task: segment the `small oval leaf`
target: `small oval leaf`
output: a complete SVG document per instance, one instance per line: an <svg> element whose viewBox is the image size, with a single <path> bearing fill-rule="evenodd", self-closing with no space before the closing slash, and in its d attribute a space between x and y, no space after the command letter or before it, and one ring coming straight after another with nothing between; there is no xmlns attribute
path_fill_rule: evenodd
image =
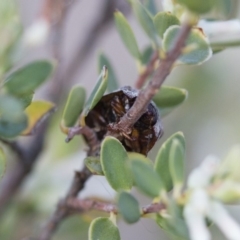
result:
<svg viewBox="0 0 240 240"><path fill-rule="evenodd" d="M0 178L2 178L5 172L6 168L6 157L2 148L0 146Z"/></svg>
<svg viewBox="0 0 240 240"><path fill-rule="evenodd" d="M153 99L156 104L160 109L174 107L180 104L185 101L188 95L188 94L187 90L179 88L167 86L162 86L158 92L155 95Z"/></svg>
<svg viewBox="0 0 240 240"><path fill-rule="evenodd" d="M23 106L24 109L30 105L32 101L34 94L34 92L30 92L30 93L25 94L21 96L16 96L21 102Z"/></svg>
<svg viewBox="0 0 240 240"><path fill-rule="evenodd" d="M185 152L185 148L183 143L177 139L173 139L173 140L170 147L169 158L169 163L170 171L174 185L182 185L184 181L184 170Z"/></svg>
<svg viewBox="0 0 240 240"><path fill-rule="evenodd" d="M31 63L19 69L14 72L5 80L4 85L5 89L10 93L17 96L32 92L38 87L45 81L48 79L51 74L53 70L53 63L49 61L44 60L40 60Z"/></svg>
<svg viewBox="0 0 240 240"><path fill-rule="evenodd" d="M118 80L117 79L113 68L108 58L107 58L103 53L99 55L98 64L99 70L100 72L103 67L103 66L107 66L108 70L108 86L107 88L109 92L111 92L119 88Z"/></svg>
<svg viewBox="0 0 240 240"><path fill-rule="evenodd" d="M175 25L180 25L180 22L178 18L170 12L159 12L153 19L155 27L160 37L163 38L163 35L164 33L170 26Z"/></svg>
<svg viewBox="0 0 240 240"><path fill-rule="evenodd" d="M100 157L102 168L107 180L112 187L114 189L117 191L121 189L126 190L130 190L133 184L132 181L132 177L131 172L127 165L128 156L126 151L121 142L116 139L117 138L110 137L106 137L103 141L102 143Z"/></svg>
<svg viewBox="0 0 240 240"><path fill-rule="evenodd" d="M98 157L91 157L93 156L85 158L84 162L86 166L93 174L98 175L104 175L104 172L103 172L100 160Z"/></svg>
<svg viewBox="0 0 240 240"><path fill-rule="evenodd" d="M109 218L100 217L93 220L90 225L88 235L89 240L121 240L119 231L117 227Z"/></svg>
<svg viewBox="0 0 240 240"><path fill-rule="evenodd" d="M142 55L142 56L141 60L142 64L147 65L151 59L151 57L154 51L152 47L153 46L148 46L143 50Z"/></svg>
<svg viewBox="0 0 240 240"><path fill-rule="evenodd" d="M139 160L151 165L153 165L153 163L149 158L142 154L135 152L130 152L126 153L128 154L128 159L131 161L135 160Z"/></svg>
<svg viewBox="0 0 240 240"><path fill-rule="evenodd" d="M131 27L130 26L128 22L122 13L118 11L116 11L114 15L115 19L115 23L118 31L122 40L129 52L134 58L139 59L140 59L140 54L137 42Z"/></svg>
<svg viewBox="0 0 240 240"><path fill-rule="evenodd" d="M62 120L61 124L65 127L73 127L77 121L83 109L85 101L86 93L84 88L80 86L76 86L71 89L71 90L68 97L67 102L64 109Z"/></svg>
<svg viewBox="0 0 240 240"><path fill-rule="evenodd" d="M208 60L212 55L212 50L205 35L203 33L202 29L196 28L192 29L187 39L185 49L184 47L183 52L181 56L179 57L177 62L180 64L190 64L188 65L196 64L200 64ZM171 26L165 31L162 44L163 48L164 51L167 52L171 50L179 32L181 27L177 26Z"/></svg>
<svg viewBox="0 0 240 240"><path fill-rule="evenodd" d="M44 101L35 101L31 103L31 105L26 108L25 112L28 118L28 125L26 129L20 134L22 135L30 135L34 134L36 130L43 121L55 110L55 106L53 103Z"/></svg>
<svg viewBox="0 0 240 240"><path fill-rule="evenodd" d="M118 198L118 209L120 213L126 222L131 224L137 222L140 218L141 217L141 213L138 201L130 194L126 192L121 192Z"/></svg>
<svg viewBox="0 0 240 240"><path fill-rule="evenodd" d="M134 12L139 22L143 29L149 37L155 44L157 46L159 45L157 37L157 33L154 25L153 22L152 16L150 15L148 11L139 1L135 1L131 0L130 2L131 2L133 9Z"/></svg>
<svg viewBox="0 0 240 240"><path fill-rule="evenodd" d="M20 134L27 126L27 117L23 110L24 110L23 107L22 103L18 99L13 97L9 95L0 95L0 136L3 138L9 138L14 137Z"/></svg>
<svg viewBox="0 0 240 240"><path fill-rule="evenodd" d="M154 169L155 167L155 172L161 177L163 184L166 190L168 191L172 190L173 184L172 177L170 171L170 149L172 145L173 140L178 139L185 148L185 142L183 134L181 132L177 132L167 139L162 145L158 152L155 160L155 164Z"/></svg>
<svg viewBox="0 0 240 240"><path fill-rule="evenodd" d="M151 197L156 197L160 195L161 190L163 190L163 187L162 182L159 176L154 172L153 167L153 166L140 160L134 160L131 162L132 168L132 170L134 181L136 185L142 192Z"/></svg>
<svg viewBox="0 0 240 240"><path fill-rule="evenodd" d="M107 88L108 82L108 70L106 66L104 66L98 79L96 84L87 101L85 107L83 111L83 116L85 117L91 109L95 107L95 106L101 98L105 92Z"/></svg>

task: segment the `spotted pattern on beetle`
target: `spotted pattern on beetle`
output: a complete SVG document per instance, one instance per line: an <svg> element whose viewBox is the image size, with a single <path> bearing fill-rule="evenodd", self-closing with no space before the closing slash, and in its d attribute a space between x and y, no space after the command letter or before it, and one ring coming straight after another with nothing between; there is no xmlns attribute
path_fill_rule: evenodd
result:
<svg viewBox="0 0 240 240"><path fill-rule="evenodd" d="M113 123L118 123L125 114L133 105L139 92L136 90L128 86L125 86L111 93L104 95L94 108L89 112L85 119L86 125L91 128L95 131L98 139L102 141L107 131ZM160 116L157 108L155 104L151 101L148 106L145 112L134 125L130 134L120 133L118 137L117 137L121 142L127 151L141 153L145 155L150 151L155 144L158 139L162 136L163 132L160 120Z"/></svg>

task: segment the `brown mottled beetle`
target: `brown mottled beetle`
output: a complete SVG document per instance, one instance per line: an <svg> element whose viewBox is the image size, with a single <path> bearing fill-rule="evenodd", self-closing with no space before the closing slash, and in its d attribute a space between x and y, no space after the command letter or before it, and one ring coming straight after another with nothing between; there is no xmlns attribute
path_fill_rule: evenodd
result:
<svg viewBox="0 0 240 240"><path fill-rule="evenodd" d="M109 94L103 96L94 108L88 114L85 119L86 125L93 129L96 133L99 140L101 141L104 137L111 123L118 123L121 117L128 111L135 101L135 100L138 95L138 91L128 86L126 86ZM131 135L119 134L118 138L126 149L128 151L137 152L141 153L145 155L149 152L154 145L157 140L162 136L163 132L160 121L160 117L157 108L152 101L148 106L146 111L134 125L132 129Z"/></svg>

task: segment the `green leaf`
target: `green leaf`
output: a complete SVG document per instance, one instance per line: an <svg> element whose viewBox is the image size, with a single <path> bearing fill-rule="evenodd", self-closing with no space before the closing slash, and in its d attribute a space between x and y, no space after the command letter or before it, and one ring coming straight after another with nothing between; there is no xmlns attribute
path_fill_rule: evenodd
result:
<svg viewBox="0 0 240 240"><path fill-rule="evenodd" d="M4 84L5 89L10 93L17 96L32 92L38 87L45 81L48 79L51 74L53 70L53 63L49 61L44 60L40 60L31 63L19 69L11 74L6 80Z"/></svg>
<svg viewBox="0 0 240 240"><path fill-rule="evenodd" d="M170 12L160 12L154 17L153 21L156 29L160 37L163 38L164 33L170 26L175 25L180 25L180 22L178 18Z"/></svg>
<svg viewBox="0 0 240 240"><path fill-rule="evenodd" d="M85 107L83 111L83 114L84 118L88 114L90 110L94 108L96 104L97 104L104 94L107 88L108 82L108 70L106 66L104 66L98 79L96 84L87 101L85 105Z"/></svg>
<svg viewBox="0 0 240 240"><path fill-rule="evenodd" d="M157 33L155 27L153 23L153 20L148 11L139 1L132 0L129 2L131 2L133 9L134 12L139 22L143 29L149 37L155 44L157 46L159 45L157 37Z"/></svg>
<svg viewBox="0 0 240 240"><path fill-rule="evenodd" d="M186 41L186 46L185 46L183 54L178 58L178 63L181 64L190 64L188 65L196 64L200 64L208 60L212 55L212 50L210 47L207 39L203 33L201 29L197 28L193 29L192 29ZM163 49L166 52L170 51L175 43L175 41L181 28L182 27L176 26L171 26L165 31L163 41L162 43Z"/></svg>
<svg viewBox="0 0 240 240"><path fill-rule="evenodd" d="M136 39L132 30L128 22L122 13L118 11L116 11L114 15L115 19L115 23L118 31L122 40L129 52L134 58L139 59L141 57Z"/></svg>
<svg viewBox="0 0 240 240"><path fill-rule="evenodd" d="M107 66L108 70L108 86L107 88L109 92L111 92L119 88L118 80L117 79L113 68L108 58L103 54L103 53L99 55L98 63L99 69L100 72L104 65Z"/></svg>
<svg viewBox="0 0 240 240"><path fill-rule="evenodd" d="M85 158L84 162L86 166L93 174L98 175L104 175L104 172L103 172L100 160L98 157L91 157L93 156Z"/></svg>
<svg viewBox="0 0 240 240"><path fill-rule="evenodd" d="M41 124L44 121L52 114L55 109L55 105L53 103L45 101L34 101L26 108L25 112L28 118L28 123L27 128L20 134L23 135L33 135Z"/></svg>
<svg viewBox="0 0 240 240"><path fill-rule="evenodd" d="M153 165L153 162L148 158L144 155L139 153L133 152L129 152L127 153L128 155L128 159L131 161L135 160L139 160L151 165Z"/></svg>
<svg viewBox="0 0 240 240"><path fill-rule="evenodd" d="M11 96L7 95L0 95L0 136L3 138L9 138L14 137L20 134L27 126L27 117L25 113L23 111L23 106L21 102L17 99Z"/></svg>
<svg viewBox="0 0 240 240"><path fill-rule="evenodd" d="M153 100L160 109L165 108L171 108L176 106L182 103L186 100L188 94L187 90L179 88L167 86L162 86L158 92L155 95L153 99Z"/></svg>
<svg viewBox="0 0 240 240"><path fill-rule="evenodd" d="M173 141L177 139L185 149L185 141L182 132L178 132L174 134L164 142L158 152L155 160L155 164L154 169L155 167L155 172L161 177L163 184L166 190L168 191L172 190L173 184L172 177L170 171L170 149L172 145Z"/></svg>
<svg viewBox="0 0 240 240"><path fill-rule="evenodd" d="M109 218L100 217L95 219L91 222L89 229L89 234L88 239L91 240L121 240L119 231L117 227Z"/></svg>
<svg viewBox="0 0 240 240"><path fill-rule="evenodd" d="M177 2L187 7L190 11L200 14L206 13L210 11L214 5L215 1L216 0L209 0L205 1L199 0L177 0Z"/></svg>
<svg viewBox="0 0 240 240"><path fill-rule="evenodd" d="M120 213L126 222L131 224L136 222L140 219L141 215L139 204L137 200L130 194L126 192L121 192L118 198L118 209Z"/></svg>
<svg viewBox="0 0 240 240"><path fill-rule="evenodd" d="M157 213L156 222L166 233L166 234L170 239L175 240L190 240L187 227L185 222L182 218L174 217L173 218L171 214L171 218L167 217L166 218L158 214Z"/></svg>
<svg viewBox="0 0 240 240"><path fill-rule="evenodd" d="M173 140L170 147L169 156L169 163L170 171L173 181L174 185L182 185L184 181L184 171L185 153L185 148L183 143L177 139L173 139Z"/></svg>
<svg viewBox="0 0 240 240"><path fill-rule="evenodd" d="M101 163L103 170L104 173L107 180L112 187L114 189L117 191L121 189L126 190L130 190L133 184L132 177L130 170L127 165L128 156L126 151L125 149L120 142L116 138L110 137L106 137L103 141L102 143L100 157Z"/></svg>
<svg viewBox="0 0 240 240"><path fill-rule="evenodd" d="M137 186L142 192L151 197L155 197L159 196L161 191L163 188L162 182L160 178L157 173L154 172L153 166L140 160L133 160L131 163L132 167L132 171L134 180Z"/></svg>
<svg viewBox="0 0 240 240"><path fill-rule="evenodd" d="M6 157L2 148L0 146L0 178L2 178L5 172L6 168Z"/></svg>
<svg viewBox="0 0 240 240"><path fill-rule="evenodd" d="M34 92L30 92L30 93L25 94L21 96L17 96L17 97L21 102L23 106L23 108L24 108L28 107L31 103L34 95Z"/></svg>
<svg viewBox="0 0 240 240"><path fill-rule="evenodd" d="M143 50L142 55L142 56L141 60L142 64L147 65L149 62L153 53L153 49L152 46L148 46Z"/></svg>
<svg viewBox="0 0 240 240"><path fill-rule="evenodd" d="M85 89L83 87L79 86L76 86L71 89L71 90L68 97L67 102L64 109L61 125L62 123L63 127L73 127L77 121L83 109L85 101L86 95Z"/></svg>

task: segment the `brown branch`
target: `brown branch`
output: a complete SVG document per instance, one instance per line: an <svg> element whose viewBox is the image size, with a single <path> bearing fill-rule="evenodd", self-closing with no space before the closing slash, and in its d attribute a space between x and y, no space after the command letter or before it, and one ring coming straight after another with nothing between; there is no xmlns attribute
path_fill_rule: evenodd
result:
<svg viewBox="0 0 240 240"><path fill-rule="evenodd" d="M146 80L153 71L154 70L154 66L157 60L159 60L159 55L158 51L155 51L152 55L150 60L145 70L140 75L136 81L135 83L135 87L138 89L141 89L146 81Z"/></svg>
<svg viewBox="0 0 240 240"><path fill-rule="evenodd" d="M101 211L108 213L112 212L116 214L117 214L118 210L116 205L110 203L102 202L90 199L83 200L75 198L70 198L66 203L66 207L72 210L79 212L84 212L92 210L96 210Z"/></svg>
<svg viewBox="0 0 240 240"><path fill-rule="evenodd" d="M140 92L133 105L126 114L122 117L120 121L112 126L112 129L106 134L110 135L114 135L118 132L128 133L131 132L130 128L142 115L145 111L149 103L153 97L158 91L164 81L169 74L175 62L180 55L183 47L184 47L186 39L191 29L191 25L186 23L181 28L172 49L168 52L166 56L161 62L161 63L154 73L153 78L148 84L146 88L141 91Z"/></svg>
<svg viewBox="0 0 240 240"><path fill-rule="evenodd" d="M67 203L69 202L69 199L73 199L77 197L78 193L83 189L86 182L91 175L90 171L85 167L84 168L81 172L76 172L72 183L68 192L65 197L61 200L59 202L57 206L55 211L49 221L44 228L39 238L39 240L49 240L57 229L62 221L71 214L71 209L67 207ZM76 131L84 136L89 148L87 155L90 156L94 156L98 154L99 152L100 144L97 139L94 132L89 128L87 127L81 127L76 130Z"/></svg>
<svg viewBox="0 0 240 240"><path fill-rule="evenodd" d="M85 212L91 210L95 210L104 212L108 213L112 212L116 214L118 213L118 209L117 206L111 203L103 202L90 199L85 199L85 200L74 198L69 198L67 202L64 203L67 205L62 205L63 208L68 208L75 211L76 212ZM154 203L147 206L142 207L141 209L142 215L148 214L151 213L157 213L161 211L162 210L166 209L166 205L160 202L161 203Z"/></svg>

